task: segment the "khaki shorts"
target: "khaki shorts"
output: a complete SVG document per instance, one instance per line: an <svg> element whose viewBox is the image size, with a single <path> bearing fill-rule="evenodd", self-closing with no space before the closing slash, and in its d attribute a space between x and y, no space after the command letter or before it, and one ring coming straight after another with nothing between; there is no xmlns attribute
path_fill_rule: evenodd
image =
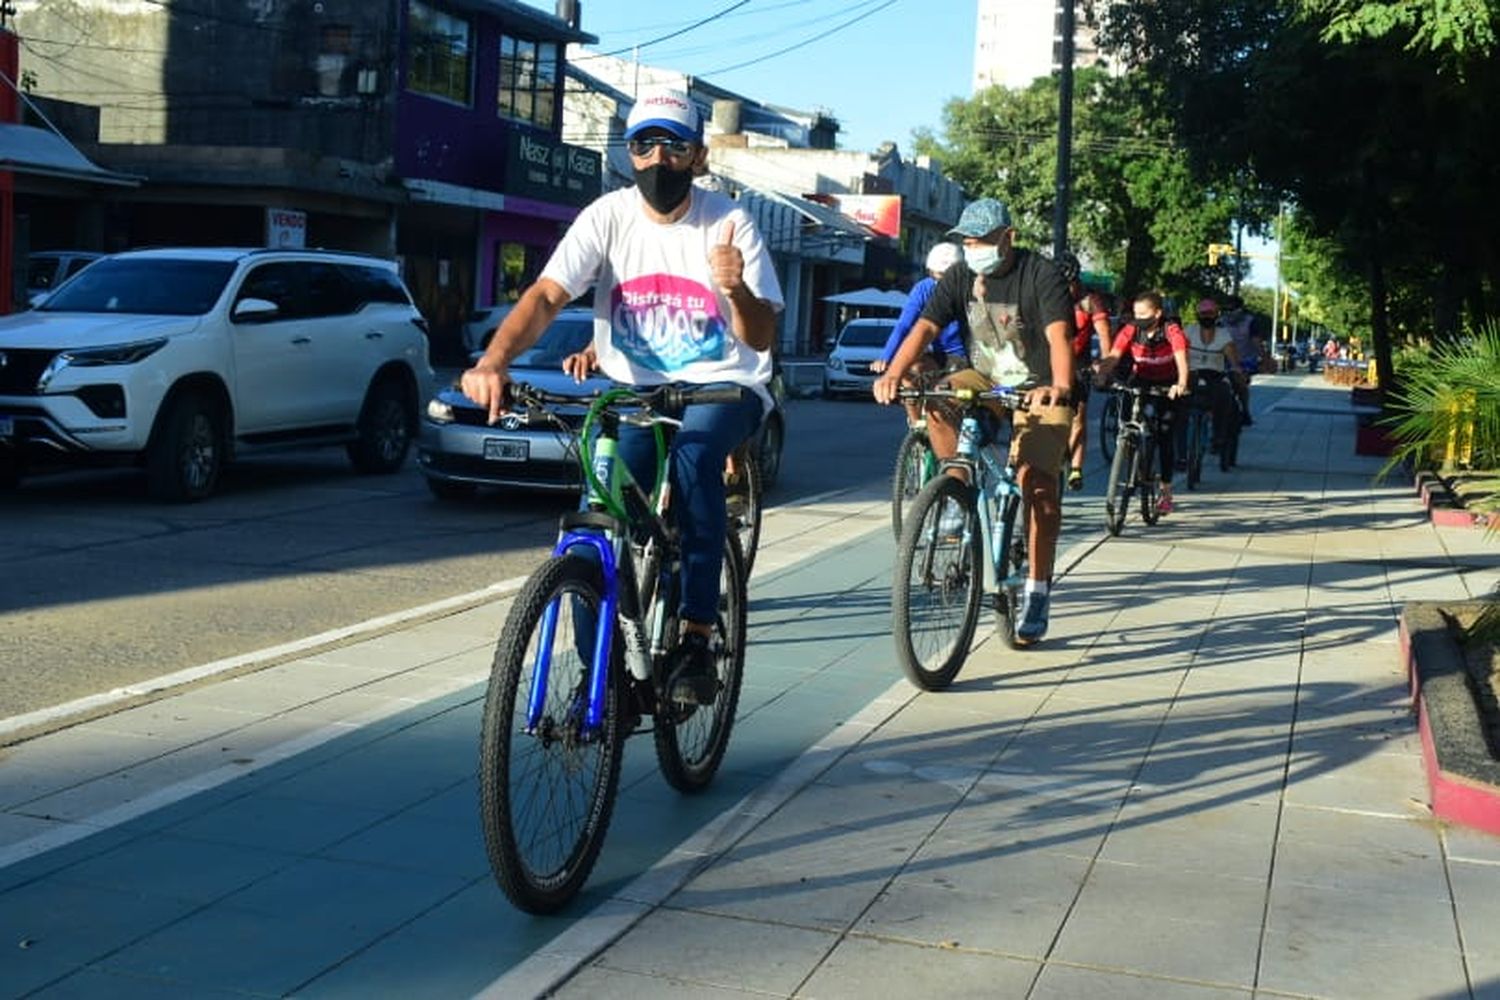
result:
<svg viewBox="0 0 1500 1000"><path fill-rule="evenodd" d="M1010 455L1011 461L1018 466L1028 466L1049 476L1060 473L1066 458L1074 408L1067 405L1053 405L1015 411L1012 418L1014 430ZM993 382L972 368L954 373L942 381L953 388L983 390L993 388ZM1005 408L997 403L986 403L987 407L997 414L1004 414Z"/></svg>

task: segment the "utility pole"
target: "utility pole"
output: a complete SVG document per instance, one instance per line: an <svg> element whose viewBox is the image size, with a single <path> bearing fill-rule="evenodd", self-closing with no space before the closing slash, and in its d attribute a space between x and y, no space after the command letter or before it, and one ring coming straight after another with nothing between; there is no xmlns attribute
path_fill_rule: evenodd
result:
<svg viewBox="0 0 1500 1000"><path fill-rule="evenodd" d="M1074 0L1059 0L1056 21L1059 37L1058 140L1055 187L1055 205L1053 229L1053 254L1055 260L1067 249L1070 194L1070 169L1071 163L1075 5Z"/></svg>

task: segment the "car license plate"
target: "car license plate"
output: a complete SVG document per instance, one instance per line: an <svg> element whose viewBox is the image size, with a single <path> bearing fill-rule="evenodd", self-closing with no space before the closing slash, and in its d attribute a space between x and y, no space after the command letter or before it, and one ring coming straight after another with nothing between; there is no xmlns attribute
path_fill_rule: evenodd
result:
<svg viewBox="0 0 1500 1000"><path fill-rule="evenodd" d="M6 438L14 436L15 430L14 422L13 418L6 416L0 416L0 438Z"/></svg>
<svg viewBox="0 0 1500 1000"><path fill-rule="evenodd" d="M529 456L529 442L523 439L485 438L484 443L484 459L493 461L514 462L522 462L527 460Z"/></svg>

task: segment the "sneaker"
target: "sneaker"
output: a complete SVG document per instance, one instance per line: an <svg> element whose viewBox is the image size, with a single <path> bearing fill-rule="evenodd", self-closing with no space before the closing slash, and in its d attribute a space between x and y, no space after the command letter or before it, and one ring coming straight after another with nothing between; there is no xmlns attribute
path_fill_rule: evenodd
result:
<svg viewBox="0 0 1500 1000"><path fill-rule="evenodd" d="M692 705L711 705L715 699L719 688L713 653L708 637L696 631L685 631L672 654L668 677L669 699L675 702Z"/></svg>
<svg viewBox="0 0 1500 1000"><path fill-rule="evenodd" d="M1023 591L1018 617L1019 621L1015 631L1016 643L1020 645L1031 645L1045 636L1048 628L1048 611L1050 594Z"/></svg>
<svg viewBox="0 0 1500 1000"><path fill-rule="evenodd" d="M1169 496L1162 496L1157 503L1157 511L1161 514L1170 514L1174 509L1173 499Z"/></svg>
<svg viewBox="0 0 1500 1000"><path fill-rule="evenodd" d="M1082 490L1084 484L1082 470L1074 468L1070 471L1067 478L1067 485L1069 490L1077 492Z"/></svg>

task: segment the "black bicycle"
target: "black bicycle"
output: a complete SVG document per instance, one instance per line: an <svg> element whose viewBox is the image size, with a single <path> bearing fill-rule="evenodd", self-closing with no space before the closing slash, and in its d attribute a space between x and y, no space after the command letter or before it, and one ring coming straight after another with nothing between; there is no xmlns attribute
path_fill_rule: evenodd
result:
<svg viewBox="0 0 1500 1000"><path fill-rule="evenodd" d="M553 553L528 579L513 603L499 639L484 704L479 771L481 814L487 852L497 882L515 906L532 913L554 913L581 890L601 850L618 788L623 738L640 732L653 734L658 765L667 782L682 793L699 792L712 781L726 751L741 688L747 621L745 581L736 526L726 533L717 617L711 641L718 690L711 704L695 705L670 700L668 665L677 640L681 553L670 507L671 457L667 431L679 422L670 415L691 404L738 402L740 388L660 388L644 393L619 388L596 395L560 394L513 383L514 406L528 419L562 421L552 407L590 403L579 438L579 455L589 499L586 510L564 515ZM635 482L617 449L621 423L653 428L657 447L656 484L649 493Z"/></svg>
<svg viewBox="0 0 1500 1000"><path fill-rule="evenodd" d="M1159 519L1160 480L1157 451L1164 402L1168 397L1168 388L1163 386L1117 385L1114 394L1122 400L1122 412L1109 474L1105 502L1106 524L1110 534L1118 536L1122 531L1132 496L1139 495L1142 520L1148 525L1154 525ZM1123 400L1127 395L1133 400L1126 413Z"/></svg>

